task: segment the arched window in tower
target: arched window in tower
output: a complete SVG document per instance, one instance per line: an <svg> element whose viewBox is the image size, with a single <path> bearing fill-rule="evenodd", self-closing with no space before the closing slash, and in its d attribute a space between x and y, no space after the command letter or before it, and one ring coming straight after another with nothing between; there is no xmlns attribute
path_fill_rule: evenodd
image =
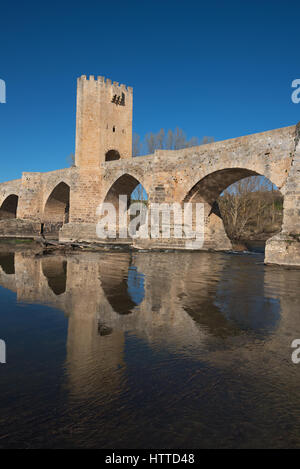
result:
<svg viewBox="0 0 300 469"><path fill-rule="evenodd" d="M116 150L109 150L105 155L105 161L112 161L120 159L120 155L118 151Z"/></svg>

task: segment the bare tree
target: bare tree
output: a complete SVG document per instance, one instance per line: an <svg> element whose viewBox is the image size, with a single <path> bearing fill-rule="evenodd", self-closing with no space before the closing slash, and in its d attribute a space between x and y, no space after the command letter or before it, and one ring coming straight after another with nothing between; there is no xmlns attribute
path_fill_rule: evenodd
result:
<svg viewBox="0 0 300 469"><path fill-rule="evenodd" d="M218 202L226 231L229 237L234 240L245 240L257 237L266 239L271 235L279 231L282 223L282 197L279 191L271 191L269 182L265 178L258 176L252 176L241 180L230 186L219 198Z"/></svg>
<svg viewBox="0 0 300 469"><path fill-rule="evenodd" d="M210 144L208 143L213 143L214 141L214 137L212 137L204 136L201 142L201 145Z"/></svg>
<svg viewBox="0 0 300 469"><path fill-rule="evenodd" d="M156 137L156 149L164 149L165 143L165 133L164 129L161 129L158 133Z"/></svg>
<svg viewBox="0 0 300 469"><path fill-rule="evenodd" d="M135 133L133 134L132 151L132 156L135 157L139 156L141 153L142 145L140 137L137 133Z"/></svg>
<svg viewBox="0 0 300 469"><path fill-rule="evenodd" d="M198 137L193 137L187 142L187 146L190 147L198 146L199 145L199 141Z"/></svg>
<svg viewBox="0 0 300 469"><path fill-rule="evenodd" d="M176 126L174 137L174 149L176 150L185 148L187 145L187 139L186 135L183 131L183 130L177 127Z"/></svg>
<svg viewBox="0 0 300 469"><path fill-rule="evenodd" d="M155 152L157 142L155 134L151 132L146 135L145 140L148 153L151 154Z"/></svg>
<svg viewBox="0 0 300 469"><path fill-rule="evenodd" d="M199 144L199 137L192 137L189 141L184 131L181 128L177 127L174 131L170 129L166 133L163 128L156 134L152 132L145 135L144 145L138 134L134 134L133 139L133 156L137 156L141 154L143 145L147 153L148 154L152 154L158 149L177 150L196 146L213 142L215 138L211 137L204 137Z"/></svg>
<svg viewBox="0 0 300 469"><path fill-rule="evenodd" d="M174 141L173 131L170 129L169 129L167 134L166 141L166 149L171 150L173 149L174 145L173 143Z"/></svg>
<svg viewBox="0 0 300 469"><path fill-rule="evenodd" d="M67 158L67 162L69 166L74 167L75 167L75 157L74 153L70 153L67 157L66 160Z"/></svg>

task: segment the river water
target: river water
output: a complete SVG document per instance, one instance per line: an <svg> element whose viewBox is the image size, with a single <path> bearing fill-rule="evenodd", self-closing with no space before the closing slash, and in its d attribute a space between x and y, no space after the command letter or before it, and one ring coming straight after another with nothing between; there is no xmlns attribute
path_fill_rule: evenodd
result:
<svg viewBox="0 0 300 469"><path fill-rule="evenodd" d="M265 448L300 447L300 365L293 364L291 342L300 337L300 271L264 266L262 254L186 253L126 253L122 252L80 253L39 257L28 250L0 253L0 338L6 342L7 364L0 364L0 447L5 448L224 448Z"/></svg>

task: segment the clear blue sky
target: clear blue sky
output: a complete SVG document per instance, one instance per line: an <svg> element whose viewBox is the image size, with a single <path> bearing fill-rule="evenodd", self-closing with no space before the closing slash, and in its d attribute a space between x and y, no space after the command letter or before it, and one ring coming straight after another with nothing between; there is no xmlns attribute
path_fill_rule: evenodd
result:
<svg viewBox="0 0 300 469"><path fill-rule="evenodd" d="M157 132L161 128L182 127L189 137L213 136L219 140L294 124L300 120L300 106L291 102L291 81L300 77L299 21L300 3L295 1L214 1L204 2L187 0L115 1L27 1L1 2L1 43L0 78L7 82L7 104L0 104L0 129L1 181L20 177L23 171L49 171L67 166L66 157L74 151L76 78L83 74L101 75L134 87L134 131L142 135L149 131Z"/></svg>

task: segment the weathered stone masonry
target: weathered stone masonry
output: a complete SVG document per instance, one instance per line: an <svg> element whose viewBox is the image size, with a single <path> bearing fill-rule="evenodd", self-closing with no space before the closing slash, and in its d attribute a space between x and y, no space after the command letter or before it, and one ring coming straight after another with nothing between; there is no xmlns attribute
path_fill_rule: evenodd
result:
<svg viewBox="0 0 300 469"><path fill-rule="evenodd" d="M78 80L77 91L76 139L75 167L46 173L23 173L22 179L0 184L0 236L39 236L42 230L45 234L57 234L63 241L101 241L96 237L97 207L102 201L112 201L117 207L119 194L130 194L140 182L147 192L149 202L203 202L205 206L205 241L203 249L226 250L232 247L224 229L223 223L215 206L215 202L222 191L236 180L252 175L263 175L276 184L284 196L284 214L282 232L268 241L266 251L266 262L287 265L300 265L300 125L288 127L176 151L158 150L154 154L132 159L132 119L133 89L105 79L81 76ZM166 247L185 248L184 239L150 239L135 241L137 247Z"/></svg>

